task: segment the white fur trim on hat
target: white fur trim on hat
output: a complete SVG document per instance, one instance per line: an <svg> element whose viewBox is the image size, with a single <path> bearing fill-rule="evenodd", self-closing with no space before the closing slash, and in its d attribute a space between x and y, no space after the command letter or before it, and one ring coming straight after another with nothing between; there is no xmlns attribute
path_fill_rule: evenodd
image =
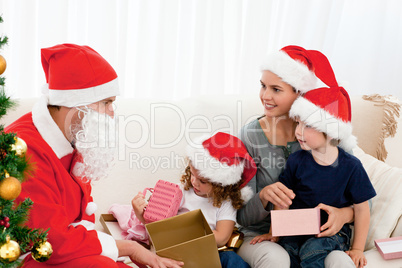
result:
<svg viewBox="0 0 402 268"><path fill-rule="evenodd" d="M119 95L118 77L109 82L96 86L83 89L71 89L65 90L55 89L48 89L49 99L49 105L55 105L69 107L74 107L86 105L97 102L101 100Z"/></svg>
<svg viewBox="0 0 402 268"><path fill-rule="evenodd" d="M351 122L345 122L340 119L335 117L323 109L317 106L311 102L304 98L300 96L294 102L289 113L290 118L294 118L299 117L300 121L304 122L308 125L321 132L325 133L332 138L341 140L339 146L346 151L351 151L356 145L356 138L352 134L352 126Z"/></svg>
<svg viewBox="0 0 402 268"><path fill-rule="evenodd" d="M353 150L357 145L357 138L353 135L348 136L350 137L341 140L339 144L339 147L343 148L345 151L349 152Z"/></svg>
<svg viewBox="0 0 402 268"><path fill-rule="evenodd" d="M278 51L268 55L264 60L261 66L261 70L268 70L274 73L279 76L282 80L293 87L298 91L304 93L310 90L321 87L325 85L321 80L317 78L314 72L310 71L306 65L298 61L291 58L286 52L282 51Z"/></svg>
<svg viewBox="0 0 402 268"><path fill-rule="evenodd" d="M193 167L198 170L200 176L208 179L214 183L220 184L224 186L232 185L237 183L241 180L244 167L244 163L242 162L238 165L229 165L218 160L210 155L208 151L202 146L202 142L208 139L203 137L198 139L195 143L198 145L194 146L188 146L186 151L189 158Z"/></svg>

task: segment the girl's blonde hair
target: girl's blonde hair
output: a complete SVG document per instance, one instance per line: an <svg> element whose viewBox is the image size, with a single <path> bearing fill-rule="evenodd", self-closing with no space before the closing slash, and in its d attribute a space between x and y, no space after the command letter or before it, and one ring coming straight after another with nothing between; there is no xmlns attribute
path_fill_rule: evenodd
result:
<svg viewBox="0 0 402 268"><path fill-rule="evenodd" d="M240 185L244 181L242 180L236 184L225 186L208 181L212 186L212 194L209 198L213 201L213 206L220 207L223 201L227 200L231 200L232 206L236 209L240 209L243 205L244 201L241 197ZM185 169L184 173L182 176L181 180L180 180L184 187L184 190L188 191L189 189L193 187L191 183L191 172L190 167L191 163L188 163L188 165ZM204 178L207 179L209 178Z"/></svg>

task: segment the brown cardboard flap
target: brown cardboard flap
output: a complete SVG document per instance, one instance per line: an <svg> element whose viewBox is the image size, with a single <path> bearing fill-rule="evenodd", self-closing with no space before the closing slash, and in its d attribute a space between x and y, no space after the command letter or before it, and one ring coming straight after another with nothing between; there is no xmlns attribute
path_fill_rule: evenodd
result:
<svg viewBox="0 0 402 268"><path fill-rule="evenodd" d="M217 267L221 267L218 251L214 235L212 231L200 209L159 221L151 223L145 225L156 252L160 256L182 261L184 262L184 267L192 268Z"/></svg>
<svg viewBox="0 0 402 268"><path fill-rule="evenodd" d="M211 234L205 237L202 237L189 241L167 248L155 252L160 256L177 260L183 261L185 265L183 266L191 268L200 267L221 267L217 248L216 243L214 236Z"/></svg>
<svg viewBox="0 0 402 268"><path fill-rule="evenodd" d="M111 214L101 214L100 219L99 219L102 226L107 234L112 235L112 232L111 232L107 223L108 222L117 222L117 219Z"/></svg>
<svg viewBox="0 0 402 268"><path fill-rule="evenodd" d="M164 220L146 224L146 228L149 234L152 234L151 238L154 246L157 251L163 249L192 240L199 238L212 233L210 228L202 214L200 210L194 210L181 215L175 216Z"/></svg>
<svg viewBox="0 0 402 268"><path fill-rule="evenodd" d="M120 227L116 218L111 214L101 214L99 219L102 226L103 226L105 233L106 233L110 235L115 239L117 240L121 240L125 239L122 234L122 231ZM138 243L148 249L150 249L150 246L142 242L137 241Z"/></svg>

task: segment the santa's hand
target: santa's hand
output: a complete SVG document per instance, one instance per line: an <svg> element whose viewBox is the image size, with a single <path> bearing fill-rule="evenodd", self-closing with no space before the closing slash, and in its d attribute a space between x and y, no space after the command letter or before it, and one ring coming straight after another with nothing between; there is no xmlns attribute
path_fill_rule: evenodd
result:
<svg viewBox="0 0 402 268"><path fill-rule="evenodd" d="M179 268L183 266L184 264L183 262L177 261L170 259L162 257L157 256L154 262L150 264L149 263L150 267L155 268Z"/></svg>
<svg viewBox="0 0 402 268"><path fill-rule="evenodd" d="M116 243L119 253L119 257L127 256L134 262L141 263L153 268L181 268L184 264L183 262L161 257L152 252L141 245L134 241L128 240L117 240Z"/></svg>
<svg viewBox="0 0 402 268"><path fill-rule="evenodd" d="M279 208L284 209L288 207L292 204L292 199L294 199L295 195L293 191L292 190L288 188L280 182L276 182L265 187L259 192L259 196L264 207L268 206L268 202L272 202L271 203Z"/></svg>

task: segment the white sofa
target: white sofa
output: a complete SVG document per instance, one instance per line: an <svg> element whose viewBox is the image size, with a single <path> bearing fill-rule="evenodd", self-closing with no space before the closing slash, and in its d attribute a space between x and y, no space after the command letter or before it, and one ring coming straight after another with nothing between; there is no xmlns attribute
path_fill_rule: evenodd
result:
<svg viewBox="0 0 402 268"><path fill-rule="evenodd" d="M97 221L97 229L102 230L102 226L98 221L101 214L107 213L113 203L130 204L131 199L140 191L147 187L153 187L159 178L178 183L185 166L184 157L186 145L200 134L211 134L217 131L227 132L236 135L244 124L262 114L262 107L258 98L258 92L248 96L243 95L229 96L225 95L200 97L171 102L153 100L117 99L115 106L119 122L118 136L119 140L117 161L108 179L93 183L93 195L98 207L96 214ZM402 131L396 132L395 137L386 137L395 132L396 124L392 119L402 120L397 118L398 113L397 105L379 98L375 101L363 100L361 96L353 96L352 101L354 134L357 135L359 147L353 152L362 162L372 180L378 194L373 200L372 217L365 254L368 260L368 267L402 267L402 259L384 261L376 249L372 240L393 236L402 236L402 224L400 220L402 212L402 162L398 156L402 149ZM19 107L14 111L10 111L0 122L6 125L31 109L36 99L19 100ZM375 157L384 158L386 163L380 161ZM389 152L385 160L385 150Z"/></svg>

